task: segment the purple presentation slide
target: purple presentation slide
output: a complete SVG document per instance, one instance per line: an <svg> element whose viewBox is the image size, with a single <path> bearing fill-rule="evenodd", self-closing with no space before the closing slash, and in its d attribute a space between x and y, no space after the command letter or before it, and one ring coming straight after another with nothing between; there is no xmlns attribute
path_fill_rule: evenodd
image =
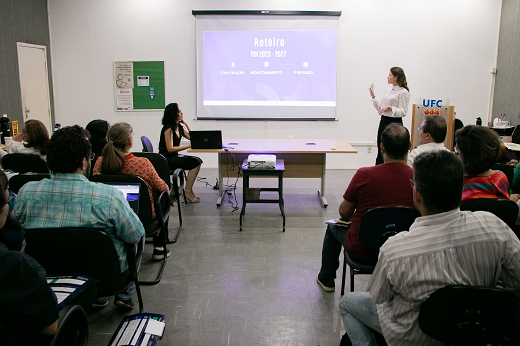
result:
<svg viewBox="0 0 520 346"><path fill-rule="evenodd" d="M262 105L285 106L336 106L336 78L337 30L317 30L281 31L204 31L204 105Z"/></svg>

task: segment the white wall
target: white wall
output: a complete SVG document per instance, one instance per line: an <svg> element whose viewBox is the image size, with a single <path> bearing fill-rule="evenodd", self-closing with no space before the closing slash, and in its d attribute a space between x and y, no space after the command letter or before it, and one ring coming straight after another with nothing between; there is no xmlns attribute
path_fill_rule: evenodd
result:
<svg viewBox="0 0 520 346"><path fill-rule="evenodd" d="M487 119L492 81L491 69L496 66L501 0L420 0L366 0L358 1L336 0L258 0L254 1L232 0L123 0L48 0L56 122L66 125L78 124L85 126L91 119L102 118L112 123L126 121L133 125L136 139L146 134L157 147L161 125L162 112L116 112L113 87L113 62L124 60L164 60L166 72L166 102L179 102L192 129L221 129L225 138L340 138L352 143L374 143L379 119L369 100L368 86L373 82L378 96L387 88L386 77L391 66L400 66L405 70L414 103L418 97L442 99L450 98L459 118L466 124L474 123L477 116ZM295 121L196 121L195 19L191 10L341 10L338 59L337 122ZM336 154L328 156L327 168L356 168L374 164L375 150L368 154L366 147L357 147L359 154ZM214 155L202 155L206 167L216 167L218 161ZM411 104L408 115L403 124L411 129ZM141 145L136 142L135 150L140 151Z"/></svg>

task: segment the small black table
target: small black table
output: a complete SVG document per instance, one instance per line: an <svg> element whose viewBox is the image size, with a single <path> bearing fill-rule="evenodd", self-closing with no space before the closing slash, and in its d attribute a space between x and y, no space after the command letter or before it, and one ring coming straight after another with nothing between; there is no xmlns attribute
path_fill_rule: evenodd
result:
<svg viewBox="0 0 520 346"><path fill-rule="evenodd" d="M275 168L249 168L247 164L247 159L243 161L242 169L243 173L243 202L240 217L240 231L242 231L242 218L245 213L246 203L278 203L283 217L283 232L285 232L285 217L283 195L283 173L285 168L283 159L277 159L276 161ZM278 177L278 188L249 188L249 176L265 176ZM261 191L278 191L278 199L260 199L260 195Z"/></svg>

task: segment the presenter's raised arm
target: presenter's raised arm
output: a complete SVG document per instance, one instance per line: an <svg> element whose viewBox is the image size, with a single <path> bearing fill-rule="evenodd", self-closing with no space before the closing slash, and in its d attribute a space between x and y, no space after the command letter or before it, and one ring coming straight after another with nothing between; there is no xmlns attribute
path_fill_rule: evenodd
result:
<svg viewBox="0 0 520 346"><path fill-rule="evenodd" d="M374 84L372 83L369 88L369 92L371 97L371 101L374 107L378 112L380 115L381 106L380 101L376 98L374 90Z"/></svg>
<svg viewBox="0 0 520 346"><path fill-rule="evenodd" d="M372 98L373 100L376 97L374 91L374 84L372 83L369 88L369 91L370 95Z"/></svg>
<svg viewBox="0 0 520 346"><path fill-rule="evenodd" d="M173 143L173 134L174 136L172 129L169 129L164 132L166 146L167 150L169 153L182 151L183 150L189 149L192 145L180 146L174 146Z"/></svg>
<svg viewBox="0 0 520 346"><path fill-rule="evenodd" d="M190 140L191 139L190 136L189 132L191 132L191 128L189 126L184 120L182 117L180 120L180 124L184 125L185 128L184 133L184 137Z"/></svg>

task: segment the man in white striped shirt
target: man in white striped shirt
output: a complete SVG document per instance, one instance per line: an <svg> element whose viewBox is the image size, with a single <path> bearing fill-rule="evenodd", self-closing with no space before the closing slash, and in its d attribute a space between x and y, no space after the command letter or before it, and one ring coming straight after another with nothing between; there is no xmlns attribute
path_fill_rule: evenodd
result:
<svg viewBox="0 0 520 346"><path fill-rule="evenodd" d="M463 168L460 159L453 153L443 150L419 154L414 161L414 202L421 215L410 228L409 232L403 232L389 239L380 249L379 259L366 291L347 293L340 301L340 310L347 333L353 345L376 345L373 331L381 333L389 345L442 345L442 343L427 336L419 328L418 317L421 304L436 290L449 285L495 286L500 279L505 287L520 289L520 241L507 225L491 213L459 211L463 182Z"/></svg>

